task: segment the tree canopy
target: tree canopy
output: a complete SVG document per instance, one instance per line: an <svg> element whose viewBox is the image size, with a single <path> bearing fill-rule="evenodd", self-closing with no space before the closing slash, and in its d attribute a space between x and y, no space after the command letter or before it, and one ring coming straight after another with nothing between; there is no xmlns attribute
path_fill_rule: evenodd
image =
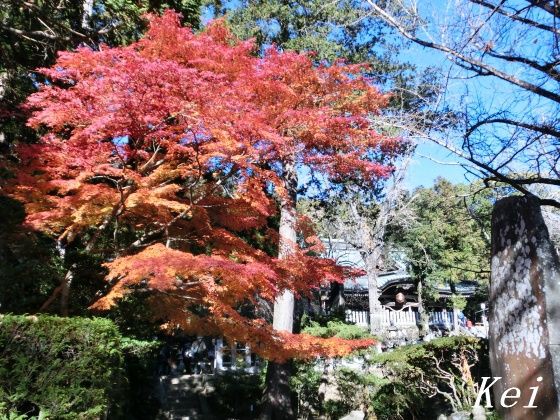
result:
<svg viewBox="0 0 560 420"><path fill-rule="evenodd" d="M372 14L368 4L359 1L347 0L327 3L316 0L302 0L287 2L280 0L245 0L240 2L222 1L210 1L210 8L216 16L225 16L233 32L243 39L254 38L261 51L274 44L281 49L302 52L312 52L314 60L331 62L342 59L350 63L368 62L368 75L379 85L391 91L391 95L388 108L394 114L397 110L418 111L425 106L426 98L432 96L437 90L438 83L430 69L418 70L416 66L400 55L406 41L394 36L394 30L380 18Z"/></svg>
<svg viewBox="0 0 560 420"><path fill-rule="evenodd" d="M308 253L319 245L310 237L305 248L293 243L294 253L280 259L250 245L242 236L245 231L267 228L268 221L277 211L276 200L286 195L283 177L285 163L305 166L331 183L354 181L367 184L390 173L389 159L399 152L399 139L384 137L370 128L367 118L386 104L387 99L360 74L363 66L349 65L315 66L307 55L280 52L272 47L262 59L253 56L253 43L237 41L219 20L198 35L180 26L177 14L168 11L161 17L152 16L147 36L130 46L93 51L86 47L60 54L55 66L40 71L49 81L26 102L32 114L29 125L46 133L38 144L19 146L21 163L11 188L12 195L26 203L27 225L56 237L62 251L78 242L94 253L102 235L113 231L111 244L103 243L109 291L92 303L92 308L107 309L132 290L148 290L157 317L169 328L179 326L190 333L221 333L229 339L248 342L256 352L278 361L288 357L344 353L369 341L322 339L272 331L263 318L239 310L244 305L258 309L258 299L271 300L285 289L302 296L326 281L341 281L345 273L331 261L317 258ZM72 267L52 297L69 290ZM269 229L270 241L279 236Z"/></svg>
<svg viewBox="0 0 560 420"><path fill-rule="evenodd" d="M27 95L34 91L37 83L41 81L41 75L34 72L37 67L50 66L54 62L58 51L70 50L82 46L88 46L95 50L102 44L113 46L126 44L138 39L145 30L146 21L143 15L149 12L160 12L171 6L182 14L184 22L196 29L200 23L201 0L145 0L135 1L131 0L35 1L3 0L0 9L0 155L9 151L9 145L15 141L28 141L33 138L32 132L24 129L25 115L17 108Z"/></svg>
<svg viewBox="0 0 560 420"><path fill-rule="evenodd" d="M408 261L415 276L420 280L424 281L426 286L435 286L467 280L485 282L489 279L489 267L490 216L494 198L486 192L476 191L476 187L459 184L455 185L440 177L432 188L420 188L412 192L412 219L405 228L396 226L390 232L390 240L396 247L404 250Z"/></svg>

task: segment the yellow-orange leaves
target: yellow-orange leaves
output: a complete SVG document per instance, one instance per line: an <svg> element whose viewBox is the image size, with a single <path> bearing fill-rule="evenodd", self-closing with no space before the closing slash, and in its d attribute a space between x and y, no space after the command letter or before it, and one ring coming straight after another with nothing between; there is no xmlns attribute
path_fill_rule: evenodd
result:
<svg viewBox="0 0 560 420"><path fill-rule="evenodd" d="M9 192L26 204L28 224L58 238L63 246L77 246L105 235L102 254L107 261L109 292L92 306L106 310L137 288L148 292L155 315L168 327L177 326L196 333L220 333L231 339L249 342L259 354L279 360L287 357L342 354L367 343L275 333L261 316L260 301L272 302L286 288L303 297L327 282L342 281L346 273L332 261L313 256L322 249L308 222L300 220L300 233L306 238L290 257L279 261L272 253L279 243L276 227L279 200L287 197L283 179L284 163L288 160L326 185L352 181L367 185L391 173L390 158L399 152L400 140L379 135L368 121L388 100L363 76L363 67L338 63L316 66L309 56L270 48L262 58L255 55L253 42L236 40L223 21L215 21L199 34L180 26L178 15L169 11L158 17L152 16L146 36L130 46L93 51L86 48L61 53L54 67L38 70L50 81L28 99L29 125L47 133L38 144L19 146L22 162Z"/></svg>

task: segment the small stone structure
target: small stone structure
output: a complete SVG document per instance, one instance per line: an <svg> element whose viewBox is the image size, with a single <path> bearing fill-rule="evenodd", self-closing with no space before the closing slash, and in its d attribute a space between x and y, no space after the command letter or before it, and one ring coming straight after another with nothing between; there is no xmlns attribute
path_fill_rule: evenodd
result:
<svg viewBox="0 0 560 420"><path fill-rule="evenodd" d="M490 343L490 359L493 377L502 377L493 387L494 404L505 420L532 420L559 419L560 361L560 266L556 252L550 241L547 228L543 220L539 204L536 198L514 196L496 202L492 217L492 271L490 287L489 335ZM510 388L517 388L521 391L518 399L514 398L518 393ZM534 401L530 401L535 391L532 387L538 387ZM504 392L510 397L503 398Z"/></svg>

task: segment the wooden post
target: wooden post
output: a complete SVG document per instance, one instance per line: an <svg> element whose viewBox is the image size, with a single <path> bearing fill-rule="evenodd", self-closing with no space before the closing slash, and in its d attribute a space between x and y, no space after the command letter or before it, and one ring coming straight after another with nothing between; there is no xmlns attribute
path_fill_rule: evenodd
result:
<svg viewBox="0 0 560 420"><path fill-rule="evenodd" d="M246 365L246 369L247 371L251 371L252 366L251 365L251 353L250 346L246 344L245 351L245 356L244 360Z"/></svg>
<svg viewBox="0 0 560 420"><path fill-rule="evenodd" d="M481 307L482 312L481 317L481 322L485 331L487 335L488 333L488 319L486 315L486 304L482 302Z"/></svg>
<svg viewBox="0 0 560 420"><path fill-rule="evenodd" d="M497 201L492 216L492 269L490 287L489 329L490 359L493 377L502 377L493 387L496 407L505 420L523 419L528 420L558 419L560 414L558 394L560 387L560 276L558 256L551 242L536 198L514 196ZM522 395L514 406L511 397L504 400L503 394L511 388L518 388ZM539 387L532 402L532 388Z"/></svg>
<svg viewBox="0 0 560 420"><path fill-rule="evenodd" d="M230 347L231 359L231 370L233 371L237 370L237 342L233 342Z"/></svg>

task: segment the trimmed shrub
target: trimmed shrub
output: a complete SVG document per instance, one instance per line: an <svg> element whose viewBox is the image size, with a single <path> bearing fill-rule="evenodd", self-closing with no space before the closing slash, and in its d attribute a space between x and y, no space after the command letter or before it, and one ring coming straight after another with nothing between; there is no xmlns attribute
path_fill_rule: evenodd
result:
<svg viewBox="0 0 560 420"><path fill-rule="evenodd" d="M95 318L63 318L52 316L26 316L4 315L0 317L0 417L16 418L16 415L36 416L57 419L93 419L120 416L119 403L125 390L124 363L121 334L110 320Z"/></svg>
<svg viewBox="0 0 560 420"><path fill-rule="evenodd" d="M364 390L373 379L345 369L337 370L335 379L338 391L342 395L339 400L324 401L324 395L322 395L321 386L326 384L329 378L326 372L326 365L331 363L327 360L320 359L310 362L304 362L300 361L295 363L295 372L291 379L291 388L297 394L298 412L300 419L312 419L321 416L325 416L330 419L340 418L354 407L359 407L364 394ZM356 325L346 323L340 320L320 320L318 321L307 321L302 331L312 335L325 338L330 337L338 337L348 339L373 338L367 329ZM353 353L353 357L358 357L368 350L360 350Z"/></svg>
<svg viewBox="0 0 560 420"><path fill-rule="evenodd" d="M330 320L325 323L320 323L315 321L311 321L303 328L303 332L315 336L324 338L337 337L345 339L352 339L371 338L373 337L366 328L352 324L337 320Z"/></svg>

